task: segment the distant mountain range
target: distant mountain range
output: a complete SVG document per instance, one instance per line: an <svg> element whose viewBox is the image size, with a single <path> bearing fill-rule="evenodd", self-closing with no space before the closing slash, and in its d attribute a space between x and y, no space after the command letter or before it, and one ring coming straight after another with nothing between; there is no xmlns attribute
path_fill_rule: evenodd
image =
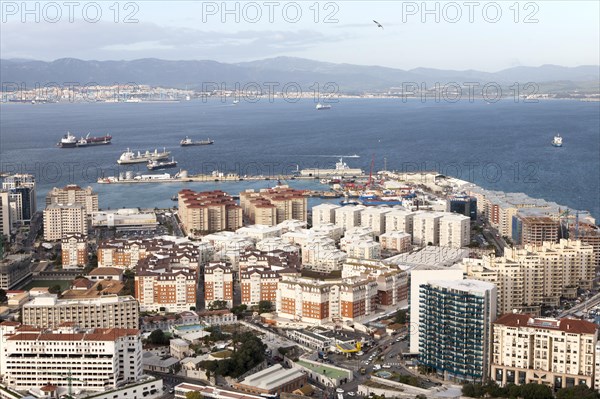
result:
<svg viewBox="0 0 600 399"><path fill-rule="evenodd" d="M133 83L176 88L202 89L204 82L225 82L228 88L232 88L237 81L242 86L249 82L279 82L279 87L290 82L297 82L305 91L317 81L321 86L327 82L335 82L342 92L384 91L394 87L401 87L403 82L425 83L429 86L437 82L441 84L475 82L482 84L494 82L504 85L518 83L534 82L547 87L556 87L562 90L597 89L600 78L600 66L565 67L554 65L544 65L537 67L515 67L492 73L473 70L458 71L423 68L404 70L384 67L329 63L294 57L278 57L256 61L239 63L222 63L208 60L196 61L170 61L150 58L127 61L88 61L70 58L59 59L51 62L17 59L0 60L0 75L3 87L8 83L25 83L28 88L33 88L35 84L44 85L54 82L62 86L67 82L77 82L81 84L96 83L101 85Z"/></svg>

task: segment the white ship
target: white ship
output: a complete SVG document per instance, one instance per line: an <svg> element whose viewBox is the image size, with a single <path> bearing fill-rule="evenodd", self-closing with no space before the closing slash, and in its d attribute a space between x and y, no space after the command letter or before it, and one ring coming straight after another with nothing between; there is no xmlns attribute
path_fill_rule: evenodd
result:
<svg viewBox="0 0 600 399"><path fill-rule="evenodd" d="M323 177L331 177L354 176L359 176L363 174L363 170L349 167L343 160L343 157L338 160L340 161L335 164L335 169L321 169L317 168L309 169L304 169L300 171L300 176Z"/></svg>
<svg viewBox="0 0 600 399"><path fill-rule="evenodd" d="M73 148L77 146L77 138L69 132L67 132L67 134L62 137L60 141L56 145L62 148Z"/></svg>
<svg viewBox="0 0 600 399"><path fill-rule="evenodd" d="M327 110L331 109L331 105L327 104L323 104L319 102L316 106L316 110Z"/></svg>
<svg viewBox="0 0 600 399"><path fill-rule="evenodd" d="M129 164L146 163L149 161L168 159L170 155L170 151L163 150L162 152L158 152L155 148L154 152L147 151L143 152L143 153L139 151L135 153L128 148L120 157L117 161L118 164Z"/></svg>
<svg viewBox="0 0 600 399"><path fill-rule="evenodd" d="M553 139L552 144L555 147L562 147L562 138L559 133L558 135L555 135Z"/></svg>

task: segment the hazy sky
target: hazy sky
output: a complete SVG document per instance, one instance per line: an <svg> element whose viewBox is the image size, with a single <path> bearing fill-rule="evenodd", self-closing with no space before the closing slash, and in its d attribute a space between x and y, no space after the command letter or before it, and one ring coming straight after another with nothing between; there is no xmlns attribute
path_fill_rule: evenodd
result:
<svg viewBox="0 0 600 399"><path fill-rule="evenodd" d="M216 2L168 1L86 1L26 2L1 0L2 16L0 36L0 57L51 60L64 57L103 60L137 59L149 57L167 59L209 59L226 62L238 62L278 56L303 57L323 61L386 66L407 69L419 67L497 71L511 66L553 64L568 66L600 64L600 2L596 0L584 1L455 1L296 1ZM378 28L371 20L378 20L385 28Z"/></svg>

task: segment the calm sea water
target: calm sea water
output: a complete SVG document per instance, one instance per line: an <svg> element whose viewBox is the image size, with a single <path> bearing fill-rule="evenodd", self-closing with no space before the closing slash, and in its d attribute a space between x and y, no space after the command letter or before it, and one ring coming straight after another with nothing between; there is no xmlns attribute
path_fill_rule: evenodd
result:
<svg viewBox="0 0 600 399"><path fill-rule="evenodd" d="M167 147L182 168L194 173L207 173L217 169L224 172L231 171L244 175L272 175L287 174L297 167L333 167L338 155L361 155L344 160L351 166L369 170L373 158L375 170L383 169L385 161L389 170L437 170L491 189L522 192L575 208L589 210L596 218L600 218L600 104L571 101L544 101L536 103L516 103L511 100L490 104L480 101L474 102L442 103L383 99L342 99L328 111L315 111L313 102L308 100L290 104L281 100L270 103L265 99L255 103L225 104L218 101L202 102L118 104L96 103L66 104L0 104L0 162L2 172L34 172L38 180L40 204L49 188L70 183L93 186L100 194L101 208L173 206L169 198L184 186L199 190L219 188L235 194L243 189L269 187L273 182L118 185L97 185L96 178L130 170L145 172L145 166L117 167L116 160L126 148L142 150ZM67 130L77 135L113 135L113 145L76 149L60 149L54 145ZM186 134L197 140L209 137L216 142L211 146L180 148L178 143ZM564 148L554 148L549 144L556 132L564 136ZM300 188L319 188L318 182L295 181L290 184Z"/></svg>

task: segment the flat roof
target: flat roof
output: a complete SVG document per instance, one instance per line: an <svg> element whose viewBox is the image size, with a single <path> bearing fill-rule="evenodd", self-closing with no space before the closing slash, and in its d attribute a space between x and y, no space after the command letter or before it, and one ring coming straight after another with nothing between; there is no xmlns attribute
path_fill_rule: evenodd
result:
<svg viewBox="0 0 600 399"><path fill-rule="evenodd" d="M251 386L261 389L270 390L301 377L306 376L300 370L292 368L293 369L284 369L281 365L277 364L266 369L260 371L245 378L244 380L240 381L240 384Z"/></svg>
<svg viewBox="0 0 600 399"><path fill-rule="evenodd" d="M329 377L336 379L341 379L339 378L347 377L350 371L343 371L339 369L328 366L324 364L318 363L311 363L304 360L298 360L297 364L321 375Z"/></svg>

